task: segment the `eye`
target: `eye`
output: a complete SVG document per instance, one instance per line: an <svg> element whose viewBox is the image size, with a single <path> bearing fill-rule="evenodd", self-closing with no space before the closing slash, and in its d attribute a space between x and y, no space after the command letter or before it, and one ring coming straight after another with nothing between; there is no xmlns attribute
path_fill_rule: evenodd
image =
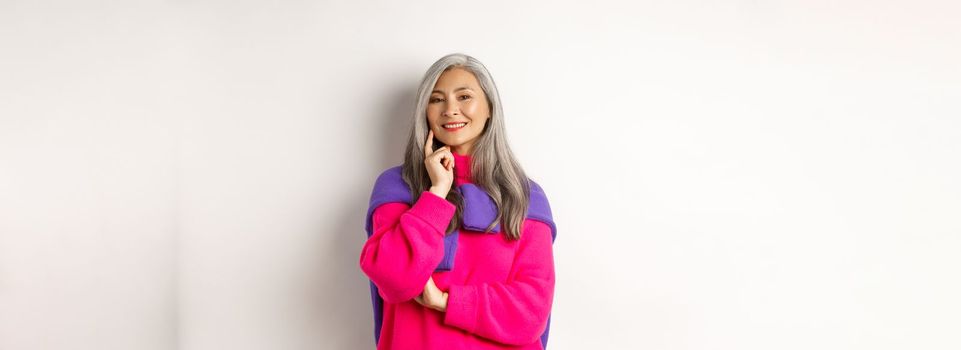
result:
<svg viewBox="0 0 961 350"><path fill-rule="evenodd" d="M464 99L469 99L472 97L468 95L463 95L460 97L464 97Z"/></svg>
<svg viewBox="0 0 961 350"><path fill-rule="evenodd" d="M437 102L441 100L440 98L431 98L430 100L429 98L429 103L432 103Z"/></svg>

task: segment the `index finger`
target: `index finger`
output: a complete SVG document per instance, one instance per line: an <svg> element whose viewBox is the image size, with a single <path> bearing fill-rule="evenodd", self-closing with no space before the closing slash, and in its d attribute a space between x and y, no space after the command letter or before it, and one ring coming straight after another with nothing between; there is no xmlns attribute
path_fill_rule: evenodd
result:
<svg viewBox="0 0 961 350"><path fill-rule="evenodd" d="M428 134L427 140L425 146L425 157L426 157L430 156L433 152L432 148L433 140L433 132L431 129Z"/></svg>

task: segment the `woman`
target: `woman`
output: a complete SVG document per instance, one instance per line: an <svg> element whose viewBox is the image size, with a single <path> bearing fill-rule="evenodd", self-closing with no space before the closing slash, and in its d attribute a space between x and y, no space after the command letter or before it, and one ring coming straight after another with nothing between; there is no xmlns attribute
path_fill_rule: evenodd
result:
<svg viewBox="0 0 961 350"><path fill-rule="evenodd" d="M497 89L487 69L475 58L462 54L451 54L441 58L429 68L421 84L403 165L396 166L381 173L372 192L367 221L368 238L361 251L360 268L370 278L375 321L375 342L379 349L546 349L555 278L552 245L556 231L545 195L540 187L528 178L514 157L507 143L502 110Z"/></svg>

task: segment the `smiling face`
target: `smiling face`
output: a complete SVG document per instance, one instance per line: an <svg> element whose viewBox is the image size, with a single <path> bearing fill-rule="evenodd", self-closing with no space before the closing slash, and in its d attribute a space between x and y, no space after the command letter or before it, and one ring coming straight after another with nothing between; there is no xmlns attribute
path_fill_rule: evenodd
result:
<svg viewBox="0 0 961 350"><path fill-rule="evenodd" d="M459 154L471 154L475 142L483 131L487 121L490 117L490 108L485 94L475 76L469 71L459 68L453 68L440 75L429 98L426 112L429 126L434 133L434 137L452 148L452 152Z"/></svg>

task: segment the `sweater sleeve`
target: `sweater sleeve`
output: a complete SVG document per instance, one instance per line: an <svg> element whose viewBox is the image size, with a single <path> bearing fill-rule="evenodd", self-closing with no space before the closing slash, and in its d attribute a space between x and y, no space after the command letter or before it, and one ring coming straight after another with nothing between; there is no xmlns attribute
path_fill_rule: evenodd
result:
<svg viewBox="0 0 961 350"><path fill-rule="evenodd" d="M527 231L523 233L508 280L504 282L457 285L450 285L448 292L448 303L444 323L501 343L515 345L525 345L536 341L546 328L554 294L555 276L550 227L539 221L529 220Z"/></svg>
<svg viewBox="0 0 961 350"><path fill-rule="evenodd" d="M381 296L385 302L396 303L407 301L420 294L434 270L444 257L444 241L445 231L456 210L455 205L429 191L424 191L413 206L400 202L388 203L378 206L372 214L372 233L363 246L359 262L361 269L377 287Z"/></svg>

